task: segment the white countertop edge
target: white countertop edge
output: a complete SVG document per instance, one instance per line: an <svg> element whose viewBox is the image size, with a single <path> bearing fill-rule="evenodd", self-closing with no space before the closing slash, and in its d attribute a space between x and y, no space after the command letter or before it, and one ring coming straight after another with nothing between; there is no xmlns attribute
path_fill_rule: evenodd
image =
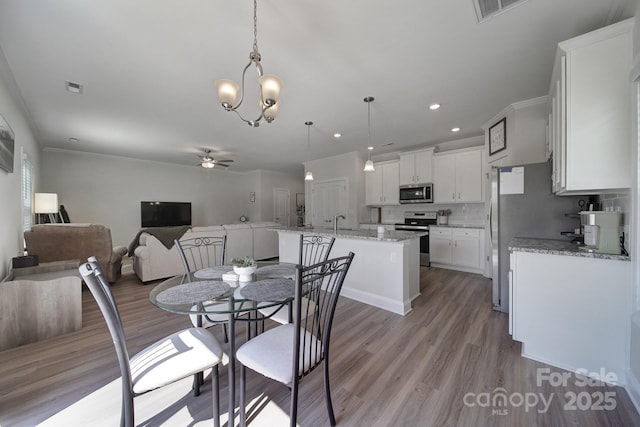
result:
<svg viewBox="0 0 640 427"><path fill-rule="evenodd" d="M405 231L386 231L379 235L376 230L369 230L365 229L355 230L348 230L340 229L334 234L333 230L312 228L296 227L278 227L273 229L279 232L314 234L340 238L347 238L365 240L386 242L395 243L416 239L429 233L425 232Z"/></svg>

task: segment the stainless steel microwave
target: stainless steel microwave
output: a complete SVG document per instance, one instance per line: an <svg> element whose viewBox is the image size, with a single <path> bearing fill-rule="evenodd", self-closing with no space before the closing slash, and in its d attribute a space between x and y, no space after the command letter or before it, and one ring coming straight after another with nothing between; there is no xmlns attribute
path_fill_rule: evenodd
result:
<svg viewBox="0 0 640 427"><path fill-rule="evenodd" d="M416 203L433 203L433 184L428 183L426 184L406 185L400 186L399 193L399 201L401 204Z"/></svg>

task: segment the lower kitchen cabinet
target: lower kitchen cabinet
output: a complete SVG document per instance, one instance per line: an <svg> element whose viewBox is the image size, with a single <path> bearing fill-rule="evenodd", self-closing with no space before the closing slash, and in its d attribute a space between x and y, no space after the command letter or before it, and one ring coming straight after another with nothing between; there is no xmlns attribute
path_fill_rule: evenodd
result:
<svg viewBox="0 0 640 427"><path fill-rule="evenodd" d="M432 264L436 263L451 264L452 257L451 242L451 228L444 228L429 226L429 257Z"/></svg>
<svg viewBox="0 0 640 427"><path fill-rule="evenodd" d="M482 273L483 268L484 240L484 234L482 229L470 228L442 227L430 226L429 233L430 251L430 262L433 266L471 272Z"/></svg>
<svg viewBox="0 0 640 427"><path fill-rule="evenodd" d="M510 254L509 288L510 310L509 317L511 334L514 340L522 342L522 355L570 371L582 370L600 375L616 376L615 382L624 383L627 363L632 297L632 265L630 261L516 251Z"/></svg>

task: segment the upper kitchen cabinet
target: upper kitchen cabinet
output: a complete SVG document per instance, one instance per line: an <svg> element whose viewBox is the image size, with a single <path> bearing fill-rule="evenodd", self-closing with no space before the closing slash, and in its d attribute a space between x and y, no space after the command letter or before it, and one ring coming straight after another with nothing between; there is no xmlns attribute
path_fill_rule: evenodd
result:
<svg viewBox="0 0 640 427"><path fill-rule="evenodd" d="M390 162L382 162L374 164L375 171L365 173L366 196L365 194L366 205L374 206L391 205L399 205L399 177L400 163L397 161Z"/></svg>
<svg viewBox="0 0 640 427"><path fill-rule="evenodd" d="M483 127L485 134L485 143L489 165L499 167L521 165L544 162L548 159L546 131L547 121L547 109L549 98L545 96L511 104L490 120ZM493 152L490 145L490 129L497 129L493 126L500 125L501 119L505 119L504 137L505 149Z"/></svg>
<svg viewBox="0 0 640 427"><path fill-rule="evenodd" d="M433 165L434 203L470 203L483 201L483 158L484 146L434 154L433 159Z"/></svg>
<svg viewBox="0 0 640 427"><path fill-rule="evenodd" d="M433 157L434 149L432 148L422 150L403 153L400 154L400 185L406 185L432 183L433 181Z"/></svg>
<svg viewBox="0 0 640 427"><path fill-rule="evenodd" d="M585 194L606 190L626 188L631 187L631 85L629 76L632 59L632 38L633 18L563 42L558 45L550 89L550 100L548 110L548 127L549 151L553 152L553 190L558 194Z"/></svg>

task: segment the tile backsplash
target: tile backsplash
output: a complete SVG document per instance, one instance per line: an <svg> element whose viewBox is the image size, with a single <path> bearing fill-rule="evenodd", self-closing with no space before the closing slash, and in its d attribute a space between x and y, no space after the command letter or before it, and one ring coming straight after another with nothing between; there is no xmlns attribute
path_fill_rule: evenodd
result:
<svg viewBox="0 0 640 427"><path fill-rule="evenodd" d="M452 212L449 216L449 224L459 224L484 226L486 215L485 211L486 207L486 203L467 203L465 204L421 204L393 206L382 207L381 212L382 217L380 222L390 224L403 222L405 212L416 211L436 211L444 209L448 209ZM371 223L376 223L378 220L378 209L370 209Z"/></svg>

